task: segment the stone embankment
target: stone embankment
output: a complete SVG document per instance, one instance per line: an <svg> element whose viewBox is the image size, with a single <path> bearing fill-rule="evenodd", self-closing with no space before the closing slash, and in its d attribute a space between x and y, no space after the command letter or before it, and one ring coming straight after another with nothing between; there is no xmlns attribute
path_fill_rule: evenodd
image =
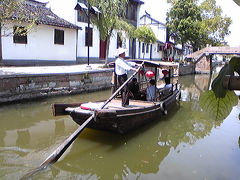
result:
<svg viewBox="0 0 240 180"><path fill-rule="evenodd" d="M85 65L61 66L22 67L0 67L0 104L11 103L15 101L20 101L38 98L44 98L52 96L61 95L76 94L78 93L96 91L106 89L111 87L111 83L113 68L101 68L102 64L93 64L90 69ZM194 67L190 66L179 66L178 73L180 76L183 75L192 74L194 71Z"/></svg>
<svg viewBox="0 0 240 180"><path fill-rule="evenodd" d="M100 68L95 65L89 70L84 66L73 66L63 67L59 66L51 67L40 67L10 68L0 68L0 104L26 100L38 98L42 98L59 95L75 94L83 92L87 92L100 90L105 89L111 87L111 81L113 69L108 69Z"/></svg>

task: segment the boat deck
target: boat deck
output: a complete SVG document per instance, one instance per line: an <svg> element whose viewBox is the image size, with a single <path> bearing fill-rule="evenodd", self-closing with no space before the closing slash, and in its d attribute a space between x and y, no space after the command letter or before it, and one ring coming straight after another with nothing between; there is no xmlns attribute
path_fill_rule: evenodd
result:
<svg viewBox="0 0 240 180"><path fill-rule="evenodd" d="M122 109L137 107L145 107L152 106L153 104L153 102L144 101L134 100L129 100L129 105L125 107L122 106L122 100L120 99L115 99L111 101L106 107L106 108L111 109L117 109L121 108L119 109L124 108Z"/></svg>
<svg viewBox="0 0 240 180"><path fill-rule="evenodd" d="M122 106L122 100L120 99L114 99L106 105L104 109L113 110L120 109L124 109L139 108L148 107L154 105L154 103L152 102L145 101L133 100L129 100L129 105L125 107ZM66 111L71 112L73 111L81 113L90 114L94 112L91 110L99 110L100 108L100 106L102 106L104 102L98 102L96 103L88 103L84 104L85 106L89 108L90 109L84 109L80 107L69 107L65 109ZM96 105L95 107L90 107L93 106Z"/></svg>

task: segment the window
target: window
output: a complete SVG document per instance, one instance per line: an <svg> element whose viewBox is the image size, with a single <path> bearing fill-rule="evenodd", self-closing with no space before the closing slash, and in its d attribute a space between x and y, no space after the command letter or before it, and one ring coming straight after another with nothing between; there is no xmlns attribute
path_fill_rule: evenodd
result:
<svg viewBox="0 0 240 180"><path fill-rule="evenodd" d="M85 10L78 10L77 13L77 21L79 22L83 22L87 23L88 21L87 14L86 16L87 11ZM87 7L88 3L87 0L78 0L79 3L82 3L86 5Z"/></svg>
<svg viewBox="0 0 240 180"><path fill-rule="evenodd" d="M54 44L57 44L64 45L64 30L61 30L55 29L54 36Z"/></svg>
<svg viewBox="0 0 240 180"><path fill-rule="evenodd" d="M145 51L145 45L146 44L142 43L142 53L146 52Z"/></svg>
<svg viewBox="0 0 240 180"><path fill-rule="evenodd" d="M83 22L87 23L88 21L88 19L86 13L83 11L78 10L77 13L77 21L79 22Z"/></svg>
<svg viewBox="0 0 240 180"><path fill-rule="evenodd" d="M119 33L117 35L117 48L122 47L122 40Z"/></svg>
<svg viewBox="0 0 240 180"><path fill-rule="evenodd" d="M88 27L85 27L85 46L89 46L87 45L92 46L93 42L93 28L89 28L89 36L88 33Z"/></svg>
<svg viewBox="0 0 240 180"><path fill-rule="evenodd" d="M149 44L147 44L146 47L146 53L149 53Z"/></svg>
<svg viewBox="0 0 240 180"><path fill-rule="evenodd" d="M157 48L157 52L163 51L164 50L164 46L159 43L158 42Z"/></svg>
<svg viewBox="0 0 240 180"><path fill-rule="evenodd" d="M127 19L136 21L137 19L137 6L135 4L129 3L127 9L127 13L126 11L127 14L126 15Z"/></svg>
<svg viewBox="0 0 240 180"><path fill-rule="evenodd" d="M19 26L21 27L17 26L14 26L13 29L14 34L13 37L13 41L14 43L27 44L27 31L25 27Z"/></svg>

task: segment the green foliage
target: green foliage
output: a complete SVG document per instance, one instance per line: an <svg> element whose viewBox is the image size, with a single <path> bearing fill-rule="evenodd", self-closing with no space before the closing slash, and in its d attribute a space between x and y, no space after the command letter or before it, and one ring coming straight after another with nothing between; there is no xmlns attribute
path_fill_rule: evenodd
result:
<svg viewBox="0 0 240 180"><path fill-rule="evenodd" d="M226 90L223 86L223 79L225 76L226 75L233 75L234 72L232 66L227 64L221 69L221 70L218 75L213 81L211 86L213 91L214 91L216 97L222 98L225 97L226 94L228 90Z"/></svg>
<svg viewBox="0 0 240 180"><path fill-rule="evenodd" d="M218 75L213 81L211 86L212 90L204 92L200 97L200 105L203 109L203 110L207 112L217 120L221 120L225 118L230 112L233 106L237 105L238 101L238 98L233 91L226 90L223 86L223 81L225 76L228 75L233 75L235 71L236 72L239 73L240 71L240 57L232 57L229 63L224 66L221 70Z"/></svg>
<svg viewBox="0 0 240 180"><path fill-rule="evenodd" d="M109 1L103 0L89 0L90 4L96 6L101 12L102 13L98 16L91 16L91 22L97 27L99 31L100 39L106 42L107 43L105 64L107 64L108 54L109 50L110 38L114 35L113 31L115 30L120 32L124 31L125 32L131 37L135 28L130 24L127 22L125 18L126 14L126 9L128 1L129 0L107 0Z"/></svg>
<svg viewBox="0 0 240 180"><path fill-rule="evenodd" d="M224 40L225 36L230 33L229 28L232 22L230 17L222 16L222 9L216 5L216 0L205 0L201 1L197 0L173 0L169 2L173 4L173 6L167 16L168 16L167 26L168 26L171 33L176 34L178 38L177 42L184 44L189 43L194 47L194 50L205 47L207 44L216 45L220 45Z"/></svg>
<svg viewBox="0 0 240 180"><path fill-rule="evenodd" d="M206 39L205 40L205 44L219 45L220 43L224 41L224 38L225 36L230 34L229 27L230 26L232 22L231 18L224 16L222 16L222 11L221 7L216 5L216 0L206 0L201 3L200 8L202 11L202 20L203 20L201 24L203 32L208 35Z"/></svg>
<svg viewBox="0 0 240 180"><path fill-rule="evenodd" d="M177 42L184 44L190 42L192 45L194 41L195 41L201 38L201 24L198 22L201 22L201 12L199 7L191 0L178 0L177 2L173 4L173 6L168 14L168 18L167 25L171 33L175 34L178 37Z"/></svg>
<svg viewBox="0 0 240 180"><path fill-rule="evenodd" d="M239 74L240 74L240 57L232 57L228 65L227 63L221 70L218 75L213 81L211 86L213 91L214 91L216 97L221 98L225 97L225 96L228 91L228 90L223 87L223 80L226 75L233 75L235 71L236 72Z"/></svg>
<svg viewBox="0 0 240 180"><path fill-rule="evenodd" d="M9 20L14 24L18 26L20 27L14 30L16 31L13 33L17 33L20 35L24 35L32 29L35 23L35 21L34 17L35 12L31 12L26 10L24 7L25 0L0 0L0 25L3 31L4 30L8 28ZM3 36L13 35L11 34L3 34L0 36L5 35ZM24 28L21 28L21 27L20 26L24 26ZM26 23L27 21L27 25Z"/></svg>
<svg viewBox="0 0 240 180"><path fill-rule="evenodd" d="M157 39L154 33L150 27L146 26L142 26L136 29L134 34L135 38L136 38L141 42L143 42L147 44L151 44L156 42L157 40Z"/></svg>
<svg viewBox="0 0 240 180"><path fill-rule="evenodd" d="M200 97L200 105L202 109L210 115L210 117L214 118L216 120L222 120L226 118L229 114L231 111L233 106L237 105L238 101L238 99L234 92L230 91L227 91L225 95L225 97L220 98L215 96L215 92L211 91L207 91L203 93L202 93Z"/></svg>
<svg viewBox="0 0 240 180"><path fill-rule="evenodd" d="M100 32L100 39L102 40L106 40L112 36L113 34L113 30L125 31L126 32L132 33L133 29L134 29L132 25L131 25L125 20L126 10L128 0L113 0L109 1L103 0L90 0L89 2L93 5L97 7L98 7L101 12L101 14L96 18L97 17L92 17L91 19L93 24L97 26L97 27Z"/></svg>
<svg viewBox="0 0 240 180"><path fill-rule="evenodd" d="M240 76L240 57L235 57L237 56L233 57L232 57L229 63L229 64L233 69L233 71L237 72Z"/></svg>

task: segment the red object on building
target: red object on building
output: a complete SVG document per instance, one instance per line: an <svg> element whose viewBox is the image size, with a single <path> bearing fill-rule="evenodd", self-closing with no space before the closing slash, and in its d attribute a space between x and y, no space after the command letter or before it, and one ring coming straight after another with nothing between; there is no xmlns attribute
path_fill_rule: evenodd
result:
<svg viewBox="0 0 240 180"><path fill-rule="evenodd" d="M139 73L142 75L144 75L144 70L140 70Z"/></svg>
<svg viewBox="0 0 240 180"><path fill-rule="evenodd" d="M165 76L169 73L168 70L162 70L163 75Z"/></svg>
<svg viewBox="0 0 240 180"><path fill-rule="evenodd" d="M149 78L151 78L156 75L154 73L153 71L147 71L145 75Z"/></svg>

